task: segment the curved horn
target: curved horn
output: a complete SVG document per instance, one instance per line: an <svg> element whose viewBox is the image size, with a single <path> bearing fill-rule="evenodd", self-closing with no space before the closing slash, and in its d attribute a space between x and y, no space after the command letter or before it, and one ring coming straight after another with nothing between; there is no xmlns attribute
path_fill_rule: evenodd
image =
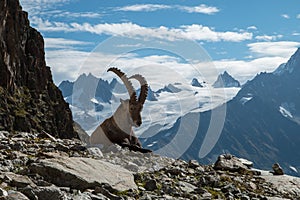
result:
<svg viewBox="0 0 300 200"><path fill-rule="evenodd" d="M130 101L137 101L137 98L135 90L133 86L132 85L132 84L127 77L124 72L123 73L120 69L113 67L112 67L108 69L107 72L111 71L118 75L125 85L125 87L126 87L130 97Z"/></svg>
<svg viewBox="0 0 300 200"><path fill-rule="evenodd" d="M136 74L132 76L129 79L135 78L134 79L138 80L141 86L141 89L140 94L138 100L140 103L144 104L145 101L147 97L148 93L148 86L147 82L143 76L139 74Z"/></svg>

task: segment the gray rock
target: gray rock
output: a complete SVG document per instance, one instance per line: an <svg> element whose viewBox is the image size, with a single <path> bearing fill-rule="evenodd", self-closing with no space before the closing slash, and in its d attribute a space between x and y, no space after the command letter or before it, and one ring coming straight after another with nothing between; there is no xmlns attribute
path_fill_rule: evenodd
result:
<svg viewBox="0 0 300 200"><path fill-rule="evenodd" d="M38 200L38 199L37 195L33 192L33 188L29 186L25 186L27 187L21 189L20 192L21 192L27 196L30 200Z"/></svg>
<svg viewBox="0 0 300 200"><path fill-rule="evenodd" d="M218 159L214 165L214 169L219 170L229 171L234 172L239 172L244 170L248 170L248 166L246 165L238 158L229 154L223 154L218 157Z"/></svg>
<svg viewBox="0 0 300 200"><path fill-rule="evenodd" d="M123 200L123 198L118 196L114 194L113 194L106 189L102 187L96 187L95 192L97 194L101 193L102 194L111 200Z"/></svg>
<svg viewBox="0 0 300 200"><path fill-rule="evenodd" d="M0 196L3 196L1 197L5 196L4 197L9 195L8 194L8 193L5 189L1 188L0 189Z"/></svg>
<svg viewBox="0 0 300 200"><path fill-rule="evenodd" d="M88 147L88 152L93 156L96 158L103 158L103 154L99 148L97 147L90 147L89 149Z"/></svg>
<svg viewBox="0 0 300 200"><path fill-rule="evenodd" d="M3 199L8 200L29 200L29 198L20 192L11 190L9 191L8 192L8 196L7 196Z"/></svg>
<svg viewBox="0 0 300 200"><path fill-rule="evenodd" d="M194 192L194 191L197 187L187 182L181 181L178 182L179 187L183 192L188 193Z"/></svg>
<svg viewBox="0 0 300 200"><path fill-rule="evenodd" d="M156 180L152 179L147 181L146 181L145 185L145 189L149 191L153 191L157 189L158 189Z"/></svg>
<svg viewBox="0 0 300 200"><path fill-rule="evenodd" d="M248 167L249 168L253 167L253 162L243 158L238 158L241 162L242 163Z"/></svg>
<svg viewBox="0 0 300 200"><path fill-rule="evenodd" d="M109 200L109 198L108 198L102 194L96 194L98 195L92 194L90 194L91 199L94 200Z"/></svg>
<svg viewBox="0 0 300 200"><path fill-rule="evenodd" d="M281 167L278 163L274 163L276 164L273 164L272 168L274 172L272 173L275 175L284 175L283 169Z"/></svg>
<svg viewBox="0 0 300 200"><path fill-rule="evenodd" d="M6 180L10 185L14 187L21 188L25 187L29 185L32 187L33 187L37 186L32 182L32 180L26 176L21 175L10 172L6 172L2 175L4 175L4 180Z"/></svg>
<svg viewBox="0 0 300 200"><path fill-rule="evenodd" d="M120 191L131 189L136 189L137 187L134 181L133 174L127 170L119 166L98 160L93 159L89 158L77 157L56 157L58 158L40 160L40 162L34 163L30 166L30 170L35 173L37 173L44 177L47 181L52 183L58 186L76 188L74 189L84 190L88 188L95 188L96 186L100 186L105 183L109 184L113 189Z"/></svg>
<svg viewBox="0 0 300 200"><path fill-rule="evenodd" d="M193 169L197 169L195 168L200 167L200 163L199 165L198 161L194 160L190 160L188 163L188 166Z"/></svg>
<svg viewBox="0 0 300 200"><path fill-rule="evenodd" d="M139 170L139 166L136 164L132 162L127 162L129 163L125 165L124 168L130 171L134 172L138 172Z"/></svg>
<svg viewBox="0 0 300 200"><path fill-rule="evenodd" d="M7 138L9 134L9 132L5 131L0 131L0 139L2 140Z"/></svg>
<svg viewBox="0 0 300 200"><path fill-rule="evenodd" d="M51 186L47 187L40 187L33 189L33 193L38 197L38 200L48 200L52 199L59 200L65 200L66 198L66 196L58 187L54 186Z"/></svg>
<svg viewBox="0 0 300 200"><path fill-rule="evenodd" d="M89 192L83 192L85 193L80 193L70 198L73 200L108 200L110 199L101 194L98 194L96 195Z"/></svg>
<svg viewBox="0 0 300 200"><path fill-rule="evenodd" d="M242 195L240 199L243 200L250 200L250 197L246 195Z"/></svg>
<svg viewBox="0 0 300 200"><path fill-rule="evenodd" d="M293 194L297 196L298 197L300 197L300 178L286 175L279 176L269 175L263 175L262 178L266 180L266 182L271 183L276 190L283 194Z"/></svg>
<svg viewBox="0 0 300 200"><path fill-rule="evenodd" d="M212 194L208 192L207 192L203 194L202 194L201 198L202 197L201 199L206 199L204 200L208 199L206 200L210 199L208 200L212 199Z"/></svg>
<svg viewBox="0 0 300 200"><path fill-rule="evenodd" d="M89 194L85 193L80 193L75 196L71 198L74 200L92 200L91 196Z"/></svg>

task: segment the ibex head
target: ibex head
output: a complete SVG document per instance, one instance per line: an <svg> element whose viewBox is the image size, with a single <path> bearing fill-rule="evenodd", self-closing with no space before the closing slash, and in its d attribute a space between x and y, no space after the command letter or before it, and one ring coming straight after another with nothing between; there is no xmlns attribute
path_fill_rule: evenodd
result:
<svg viewBox="0 0 300 200"><path fill-rule="evenodd" d="M137 98L136 92L131 82L127 76L122 71L117 68L110 68L106 71L111 71L118 75L123 82L129 94L130 98L129 100L121 100L122 107L126 110L130 117L130 122L132 126L138 127L142 124L141 113L144 104L147 97L148 91L148 86L146 81L144 77L138 74L132 76L129 78L133 78L137 80L138 80L141 86L139 97Z"/></svg>

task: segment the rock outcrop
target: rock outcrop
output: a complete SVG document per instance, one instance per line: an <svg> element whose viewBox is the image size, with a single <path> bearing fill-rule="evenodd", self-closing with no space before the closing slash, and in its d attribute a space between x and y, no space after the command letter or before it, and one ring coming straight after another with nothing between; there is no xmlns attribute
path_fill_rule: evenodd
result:
<svg viewBox="0 0 300 200"><path fill-rule="evenodd" d="M45 62L44 43L43 38L40 33L30 26L27 13L22 10L18 0L1 0L0 4L0 93L1 97L0 102L0 130L17 131L45 131L55 136L63 138L72 138L77 136L73 129L73 122L71 112L68 105L63 99L62 95L58 88L54 85L50 69Z"/></svg>

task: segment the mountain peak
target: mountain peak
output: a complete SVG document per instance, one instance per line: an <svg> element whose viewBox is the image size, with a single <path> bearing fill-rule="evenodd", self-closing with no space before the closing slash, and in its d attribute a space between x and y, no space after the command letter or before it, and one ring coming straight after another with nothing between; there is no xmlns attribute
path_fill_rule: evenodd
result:
<svg viewBox="0 0 300 200"><path fill-rule="evenodd" d="M219 75L217 79L213 85L213 87L217 88L226 87L240 87L240 83L235 79L226 71L223 72L223 73Z"/></svg>
<svg viewBox="0 0 300 200"><path fill-rule="evenodd" d="M298 48L294 54L291 57L286 64L282 64L272 73L276 75L281 75L287 73L292 74L290 73L294 73L294 71L296 71L300 69L299 64L300 66L300 48Z"/></svg>
<svg viewBox="0 0 300 200"><path fill-rule="evenodd" d="M200 83L199 82L197 78L193 78L192 81L191 85L195 87L202 87L204 86Z"/></svg>

